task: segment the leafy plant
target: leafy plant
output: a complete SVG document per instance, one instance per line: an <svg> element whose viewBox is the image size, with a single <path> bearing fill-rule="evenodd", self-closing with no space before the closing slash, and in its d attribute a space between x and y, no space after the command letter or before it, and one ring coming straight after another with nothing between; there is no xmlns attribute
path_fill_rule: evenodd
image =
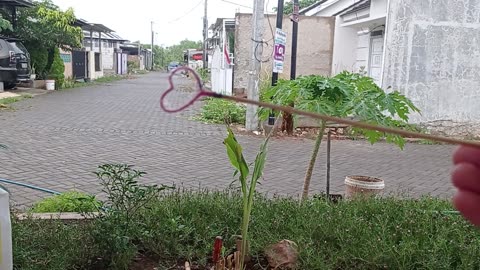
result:
<svg viewBox="0 0 480 270"><path fill-rule="evenodd" d="M249 182L247 180L250 176L250 168L243 155L243 151L241 146L236 139L230 127L228 130L228 136L224 141L229 159L232 165L236 170L234 175L238 175L241 188L243 203L242 234L242 242L240 254L240 269L243 269L248 250L248 232L255 194L258 180L262 177L267 155L267 145L269 140L269 136L262 145L254 163L252 176Z"/></svg>
<svg viewBox="0 0 480 270"><path fill-rule="evenodd" d="M419 110L408 98L396 91L387 94L381 88L377 86L372 78L355 73L345 71L332 78L314 75L301 77L292 81L280 80L277 85L266 91L264 98L270 100L276 104L287 106L294 104L299 109L339 117L352 117L365 122L390 127L407 126L410 112L419 112ZM320 121L320 133L316 141L311 159L305 177L302 200L305 200L308 196L311 178L316 160L327 124L325 121ZM373 144L384 138L389 142L398 145L402 150L406 140L401 136L369 130L361 130L369 142ZM268 116L269 110L261 109L259 113L264 120Z"/></svg>
<svg viewBox="0 0 480 270"><path fill-rule="evenodd" d="M60 51L57 47L55 50L54 56L54 60L50 71L48 77L50 79L54 79L56 82L56 87L59 88L64 84L65 78L64 72L65 70L65 66L63 61L60 55Z"/></svg>
<svg viewBox="0 0 480 270"><path fill-rule="evenodd" d="M82 213L99 211L101 204L94 196L78 192L67 192L60 195L56 195L52 197L49 197L35 204L30 210L30 212L35 213L42 213L73 212Z"/></svg>
<svg viewBox="0 0 480 270"><path fill-rule="evenodd" d="M103 188L103 192L107 194L107 199L102 208L102 217L96 222L93 234L101 251L102 251L106 260L113 269L127 269L133 258L137 252L137 248L134 242L136 236L144 234L138 229L142 227L140 223L141 211L147 204L159 197L160 192L165 190L169 187L163 186L147 186L138 184L138 179L147 173L138 170L134 170L132 166L120 164L107 164L99 167L99 170L95 174L101 181Z"/></svg>
<svg viewBox="0 0 480 270"><path fill-rule="evenodd" d="M210 81L210 73L208 69L204 68L199 68L198 67L197 72L204 83L206 83Z"/></svg>
<svg viewBox="0 0 480 270"><path fill-rule="evenodd" d="M194 118L196 120L208 123L222 124L225 123L230 124L234 123L241 124L245 124L246 108L245 106L229 101L213 98L206 99L199 116Z"/></svg>

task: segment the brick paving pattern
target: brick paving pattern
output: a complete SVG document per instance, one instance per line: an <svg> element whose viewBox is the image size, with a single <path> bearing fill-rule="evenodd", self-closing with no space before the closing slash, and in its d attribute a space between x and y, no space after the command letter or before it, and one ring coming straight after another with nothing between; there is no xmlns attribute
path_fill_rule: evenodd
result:
<svg viewBox="0 0 480 270"><path fill-rule="evenodd" d="M225 135L225 128L220 125L208 125L189 120L199 110L199 105L181 114L167 114L161 110L158 103L160 95L167 87L166 74L150 73L139 78L86 88L52 93L17 103L14 111L0 111L0 142L8 146L8 150L0 150L0 177L59 191L77 190L97 195L101 188L93 173L99 165L106 163L127 163L147 172L144 183L171 184L192 188L225 189L233 180L232 175L233 171L228 162L222 142ZM334 141L332 153L332 191L338 193L344 192L343 181L346 175L365 175L379 177L386 181L387 192L412 196L430 195L446 197L451 196L454 190L449 181L450 159L453 147L449 146L408 144L404 152L389 144L380 143L373 146L361 141ZM271 142L265 175L259 190L268 194L298 196L302 186L304 174L313 144L312 140L292 139L276 139ZM48 194L8 185L16 206L30 205ZM322 192L325 188L325 146L317 163L312 186L312 193ZM248 136L239 136L248 160L252 161L262 139ZM185 87L183 92L176 93L171 102L178 102L191 94Z"/></svg>

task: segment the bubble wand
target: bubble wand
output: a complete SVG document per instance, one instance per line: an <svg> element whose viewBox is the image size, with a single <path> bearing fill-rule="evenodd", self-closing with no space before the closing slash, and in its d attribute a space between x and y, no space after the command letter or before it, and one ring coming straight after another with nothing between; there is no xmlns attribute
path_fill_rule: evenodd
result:
<svg viewBox="0 0 480 270"><path fill-rule="evenodd" d="M169 87L166 92L161 96L160 105L163 110L170 113L176 113L184 110L191 106L197 101L203 97L210 97L233 101L233 102L254 105L261 107L283 112L311 117L312 118L351 126L362 129L379 131L380 132L398 135L405 137L415 138L451 144L468 146L473 147L480 148L480 142L445 137L409 131L401 129L386 127L348 119L335 117L301 110L286 106L282 106L264 102L237 97L229 96L213 92L205 89L201 79L197 73L193 69L186 67L182 67L173 71L169 77ZM175 109L170 109L166 107L166 99L169 94L175 90L175 86L173 82L173 77L178 73L182 71L192 73L196 83L197 94L185 104Z"/></svg>

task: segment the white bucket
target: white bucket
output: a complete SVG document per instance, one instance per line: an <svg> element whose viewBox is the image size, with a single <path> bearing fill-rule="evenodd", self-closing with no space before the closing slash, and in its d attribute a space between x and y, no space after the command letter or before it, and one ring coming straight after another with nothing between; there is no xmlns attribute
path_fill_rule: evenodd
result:
<svg viewBox="0 0 480 270"><path fill-rule="evenodd" d="M369 177L363 176L347 176L345 180L346 192L345 196L347 199L352 198L359 195L366 196L375 196L382 193L385 187L385 184L383 180L376 178Z"/></svg>
<svg viewBox="0 0 480 270"><path fill-rule="evenodd" d="M47 80L45 81L46 83L46 90L55 90L55 80Z"/></svg>

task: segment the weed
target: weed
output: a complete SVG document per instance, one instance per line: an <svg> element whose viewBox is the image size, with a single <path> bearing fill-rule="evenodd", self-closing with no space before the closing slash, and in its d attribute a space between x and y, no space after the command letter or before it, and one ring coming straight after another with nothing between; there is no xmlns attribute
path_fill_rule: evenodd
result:
<svg viewBox="0 0 480 270"><path fill-rule="evenodd" d="M202 108L200 115L199 115L193 119L206 123L221 124L225 123L230 124L245 124L246 111L246 107L242 105L237 104L233 102L219 99L210 98L206 99L205 103Z"/></svg>
<svg viewBox="0 0 480 270"><path fill-rule="evenodd" d="M101 203L92 196L78 192L69 192L47 198L35 204L29 212L36 213L46 213L69 212L77 212L79 213L94 212L99 210Z"/></svg>
<svg viewBox="0 0 480 270"><path fill-rule="evenodd" d="M63 85L61 86L59 90L65 90L84 87L100 84L105 83L109 83L125 79L126 78L125 76L117 75L109 75L97 79L93 81L89 82L81 82L77 81L74 79L70 78L64 81Z"/></svg>
<svg viewBox="0 0 480 270"><path fill-rule="evenodd" d="M12 218L12 224L14 264L14 269L23 270L54 270L77 269L88 269L92 258L96 258L99 254L94 244L93 239L90 234L90 225L86 224L73 224L71 223L67 225L60 221L17 220Z"/></svg>
<svg viewBox="0 0 480 270"><path fill-rule="evenodd" d="M112 164L107 164L100 167L96 174L101 181L103 189L107 196L107 200L103 206L103 216L95 222L95 226L92 232L98 246L102 252L104 261L113 269L127 269L136 254L138 249L134 242L137 237L141 237L146 231L142 230L140 215L142 209L153 200L158 198L161 191L168 188L164 186L146 186L138 184L138 179L145 175L145 172L134 170L130 165Z"/></svg>

